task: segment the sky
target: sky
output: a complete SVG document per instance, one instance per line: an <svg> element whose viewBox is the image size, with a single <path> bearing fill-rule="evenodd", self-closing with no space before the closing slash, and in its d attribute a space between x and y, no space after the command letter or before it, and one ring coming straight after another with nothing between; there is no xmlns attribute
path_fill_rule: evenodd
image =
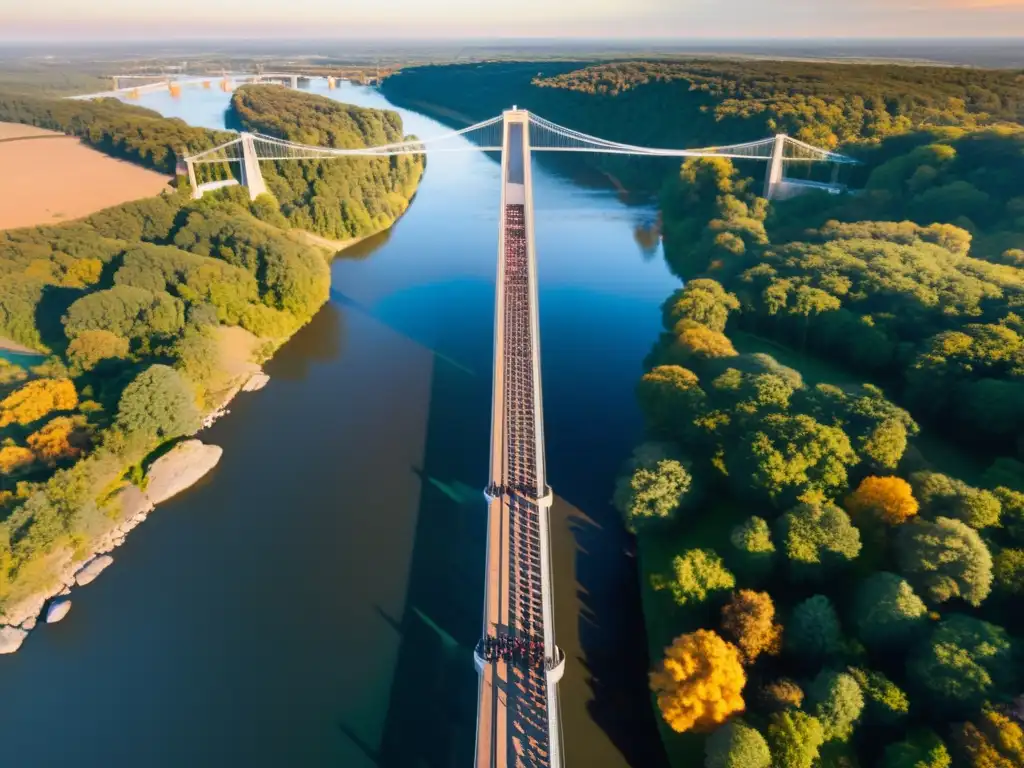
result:
<svg viewBox="0 0 1024 768"><path fill-rule="evenodd" d="M176 0L172 3L131 0L35 0L0 0L0 40L65 40L259 38L464 38L525 37L651 39L682 38L748 39L779 38L1007 37L1024 36L1024 0Z"/></svg>

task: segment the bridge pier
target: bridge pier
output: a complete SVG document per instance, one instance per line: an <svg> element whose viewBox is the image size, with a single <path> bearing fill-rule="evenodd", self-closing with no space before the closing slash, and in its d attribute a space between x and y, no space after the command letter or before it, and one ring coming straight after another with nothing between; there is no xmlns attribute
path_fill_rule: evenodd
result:
<svg viewBox="0 0 1024 768"><path fill-rule="evenodd" d="M783 180L784 176L784 154L786 134L776 134L771 158L768 164L764 186L763 197L770 200L774 197L777 187Z"/></svg>
<svg viewBox="0 0 1024 768"><path fill-rule="evenodd" d="M298 89L298 85L299 77L296 75L291 75L290 81L292 89Z"/></svg>
<svg viewBox="0 0 1024 768"><path fill-rule="evenodd" d="M241 183L249 189L250 200L255 200L258 195L266 193L267 189L260 169L258 156L254 143L254 138L251 133L245 132L241 134L241 144L243 156L241 166Z"/></svg>

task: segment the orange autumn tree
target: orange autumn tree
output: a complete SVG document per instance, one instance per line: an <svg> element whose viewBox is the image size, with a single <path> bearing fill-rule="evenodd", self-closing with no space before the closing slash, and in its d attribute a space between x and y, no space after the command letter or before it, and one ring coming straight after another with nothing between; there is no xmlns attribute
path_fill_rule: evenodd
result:
<svg viewBox="0 0 1024 768"><path fill-rule="evenodd" d="M681 733L690 730L707 731L726 721L731 714L745 710L745 705L741 693L746 681L739 650L711 630L699 630L693 633L681 635L667 648L665 657L650 675L650 686L655 695L663 717L673 730Z"/></svg>
<svg viewBox="0 0 1024 768"><path fill-rule="evenodd" d="M78 404L78 397L73 382L68 379L56 379L42 378L30 382L17 389L0 402L0 428L16 423L22 425L29 424L54 411L66 411L75 409Z"/></svg>
<svg viewBox="0 0 1024 768"><path fill-rule="evenodd" d="M81 452L78 437L75 433L77 424L72 417L56 417L39 430L28 437L26 443L38 460L52 467L59 461L77 457Z"/></svg>
<svg viewBox="0 0 1024 768"><path fill-rule="evenodd" d="M869 476L864 479L853 493L846 498L846 508L854 518L867 514L889 525L898 525L917 514L919 506L913 495L911 485L906 481L897 477L883 477Z"/></svg>
<svg viewBox="0 0 1024 768"><path fill-rule="evenodd" d="M746 663L753 663L761 653L776 655L781 649L782 626L775 622L775 608L769 593L750 590L740 590L732 596L730 602L722 608L722 629L735 642L743 656Z"/></svg>
<svg viewBox="0 0 1024 768"><path fill-rule="evenodd" d="M12 474L33 464L35 460L35 456L32 451L24 447L12 445L0 448L0 474Z"/></svg>

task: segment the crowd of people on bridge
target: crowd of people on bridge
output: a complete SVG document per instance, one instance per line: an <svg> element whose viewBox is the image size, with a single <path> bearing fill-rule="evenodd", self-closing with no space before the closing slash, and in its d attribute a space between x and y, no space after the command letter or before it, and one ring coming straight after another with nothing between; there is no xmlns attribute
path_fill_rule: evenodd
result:
<svg viewBox="0 0 1024 768"><path fill-rule="evenodd" d="M542 639L515 637L503 634L492 637L485 636L483 646L483 655L485 660L490 661L502 660L511 663L519 664L520 663L539 668L543 668L545 659L544 646Z"/></svg>

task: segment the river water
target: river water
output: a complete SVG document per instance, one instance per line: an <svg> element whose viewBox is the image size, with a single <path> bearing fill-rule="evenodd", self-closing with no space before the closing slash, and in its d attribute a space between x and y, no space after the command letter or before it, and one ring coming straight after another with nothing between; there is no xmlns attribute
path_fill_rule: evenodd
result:
<svg viewBox="0 0 1024 768"><path fill-rule="evenodd" d="M92 585L74 592L74 610L61 624L38 628L16 655L0 658L0 763L21 766L317 766L409 768L470 766L475 730L476 677L470 652L480 632L488 452L499 168L496 157L476 152L432 155L415 201L392 230L365 241L334 260L332 300L270 363L267 389L237 398L230 414L201 437L226 449L219 467L191 490L161 507L115 553L115 564ZM562 689L564 750L570 768L663 765L646 685L647 659L634 562L610 499L615 472L641 433L633 392L643 358L659 331L659 303L676 287L659 250L642 246L638 229L654 220L653 208L624 205L612 190L589 188L535 161L534 182L548 472L556 497L553 516L557 634L569 660ZM138 103L198 125L222 128L229 94L194 88L177 97L147 93ZM374 89L314 80L309 89L363 106L391 107ZM427 136L449 130L420 114L401 109L406 131Z"/></svg>

